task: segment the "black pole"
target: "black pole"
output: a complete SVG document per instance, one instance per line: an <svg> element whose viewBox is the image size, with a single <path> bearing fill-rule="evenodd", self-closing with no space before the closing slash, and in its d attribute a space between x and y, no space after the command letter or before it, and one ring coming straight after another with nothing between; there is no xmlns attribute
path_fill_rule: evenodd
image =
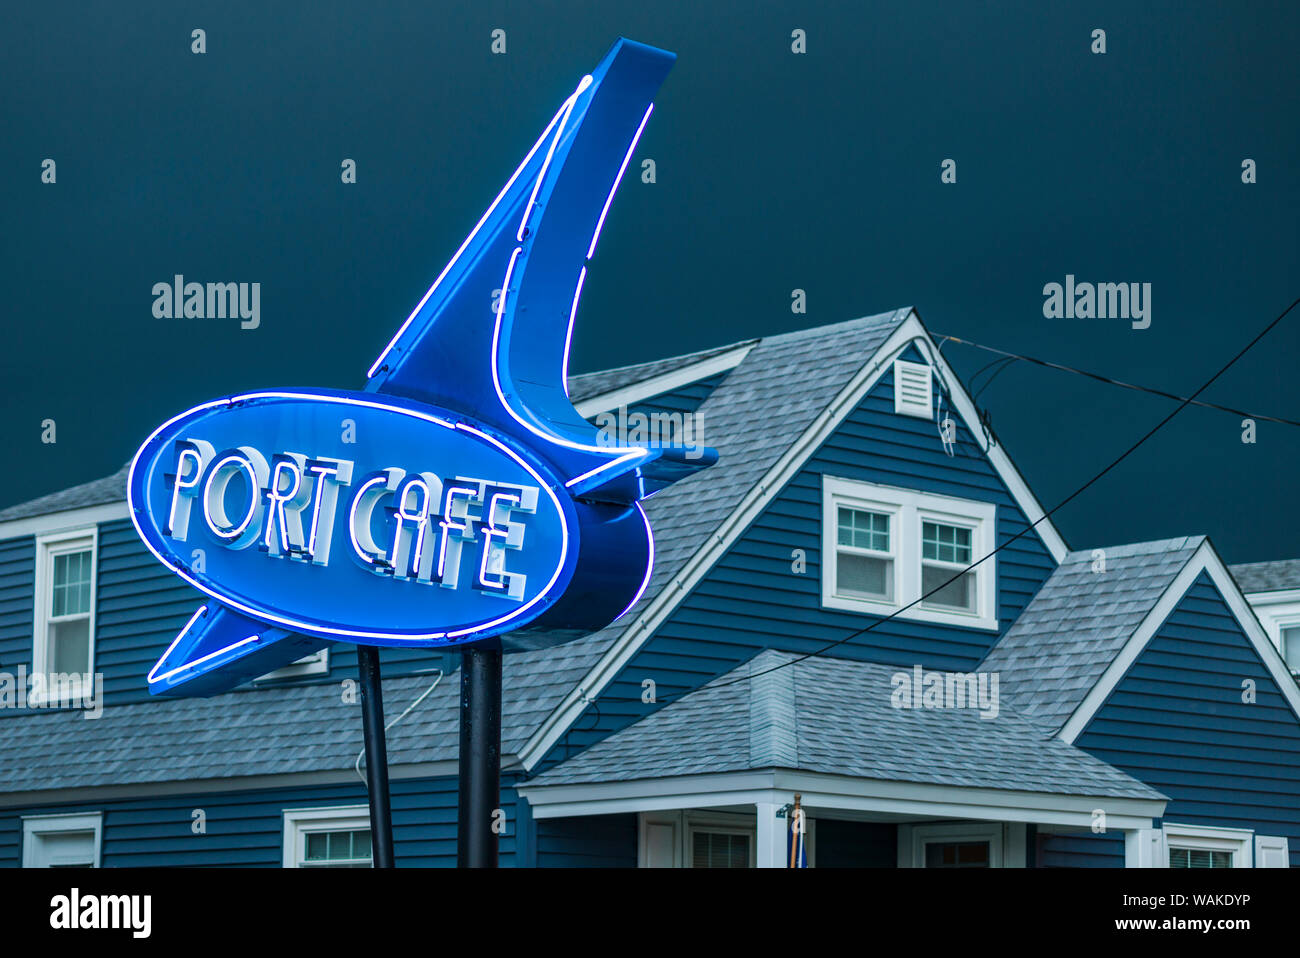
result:
<svg viewBox="0 0 1300 958"><path fill-rule="evenodd" d="M373 858L374 868L394 868L394 858L384 712L378 649L373 646L357 645L360 680Z"/></svg>
<svg viewBox="0 0 1300 958"><path fill-rule="evenodd" d="M493 814L499 806L502 680L502 651L498 648L474 648L463 652L461 675L459 776L458 867L495 868L498 864L498 841L493 829Z"/></svg>

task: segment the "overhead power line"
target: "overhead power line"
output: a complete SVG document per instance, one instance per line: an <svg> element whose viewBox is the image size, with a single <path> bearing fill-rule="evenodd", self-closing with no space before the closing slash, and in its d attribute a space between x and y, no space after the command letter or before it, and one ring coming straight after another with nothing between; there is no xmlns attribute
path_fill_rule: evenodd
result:
<svg viewBox="0 0 1300 958"><path fill-rule="evenodd" d="M940 340L965 345L1004 357L1007 364L993 373L978 391L982 392L994 378L1015 361L1023 361L1044 367L1080 375L1110 385L1160 396L1182 402L1187 398L1163 390L1122 381L1100 374L1062 364L1003 350L958 337L941 335ZM1224 411L1242 417L1296 426L1300 426L1300 421L1285 418L1247 412L1236 408L1201 400L1187 400L1188 404ZM976 376L982 372L1001 360L996 360L977 371ZM971 376L972 386L975 377Z"/></svg>

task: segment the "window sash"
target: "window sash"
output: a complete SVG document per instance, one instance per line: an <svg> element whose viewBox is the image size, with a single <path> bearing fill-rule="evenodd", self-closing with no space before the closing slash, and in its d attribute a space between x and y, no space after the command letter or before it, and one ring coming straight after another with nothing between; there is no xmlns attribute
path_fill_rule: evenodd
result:
<svg viewBox="0 0 1300 958"><path fill-rule="evenodd" d="M894 516L888 511L861 508L841 503L837 505L836 542L837 548L867 553L892 556ZM845 527L844 518L846 513L852 516L870 516L870 524L865 528L860 527L854 522ZM864 533L869 545L860 545L855 541L858 533ZM883 549L875 544L878 536L882 536L885 543ZM876 519L883 520L883 530L876 528ZM849 532L850 542L843 542L843 533Z"/></svg>

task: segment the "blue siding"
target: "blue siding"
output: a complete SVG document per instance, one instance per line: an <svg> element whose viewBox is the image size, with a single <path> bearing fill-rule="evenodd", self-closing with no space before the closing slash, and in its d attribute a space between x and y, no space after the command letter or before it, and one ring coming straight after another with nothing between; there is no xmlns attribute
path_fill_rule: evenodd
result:
<svg viewBox="0 0 1300 958"><path fill-rule="evenodd" d="M1067 835L1039 835L1037 849L1037 867L1125 867L1125 844L1121 834L1096 834L1084 833Z"/></svg>
<svg viewBox="0 0 1300 958"><path fill-rule="evenodd" d="M34 623L35 539L30 536L0 542L0 669L15 676L20 665L31 666Z"/></svg>
<svg viewBox="0 0 1300 958"><path fill-rule="evenodd" d="M813 653L865 627L878 617L821 607L822 474L995 503L997 507L997 540L1002 545L1029 523L967 429L958 421L955 456L946 456L934 422L894 414L892 369L820 448L599 698L597 707L582 715L540 767L547 767L643 717L658 706L641 704L642 680L653 679L660 702L699 687L765 648L801 653ZM974 669L1055 568L1055 562L1036 532L1030 532L997 554L998 632L895 619L828 651L829 655L868 661L941 669ZM792 572L792 551L804 549L808 568L802 575Z"/></svg>
<svg viewBox="0 0 1300 958"><path fill-rule="evenodd" d="M1293 867L1300 867L1300 724L1210 578L1204 572L1188 591L1076 742L1079 746L1170 796L1165 821L1253 829L1258 834L1287 836ZM1244 704L1242 682L1248 678L1256 684L1256 702Z"/></svg>
<svg viewBox="0 0 1300 958"><path fill-rule="evenodd" d="M280 867L283 859L283 811L287 808L366 804L365 787L359 782L346 784L152 797L0 809L0 867L17 867L21 861L22 815L92 812L103 812L101 864L105 867L184 866ZM455 866L456 857L456 780L452 778L394 780L391 784L395 853L400 866ZM506 814L506 832L500 840L501 865L513 865L517 845L516 794L509 784L502 787L501 806ZM192 833L193 812L200 808L206 813L206 834Z"/></svg>
<svg viewBox="0 0 1300 958"><path fill-rule="evenodd" d="M168 569L144 547L130 522L126 519L100 524L99 537L95 650L95 668L104 675L105 702L109 705L149 699L145 676L205 598Z"/></svg>
<svg viewBox="0 0 1300 958"><path fill-rule="evenodd" d="M613 867L636 868L638 860L637 816L633 814L621 814L557 819L541 819L536 822L537 850L536 864L540 867Z"/></svg>

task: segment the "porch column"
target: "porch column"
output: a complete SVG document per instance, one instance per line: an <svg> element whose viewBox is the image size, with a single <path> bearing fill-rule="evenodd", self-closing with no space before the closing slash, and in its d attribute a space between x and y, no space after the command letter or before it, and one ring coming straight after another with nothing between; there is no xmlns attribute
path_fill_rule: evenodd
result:
<svg viewBox="0 0 1300 958"><path fill-rule="evenodd" d="M1125 831L1125 867L1137 868L1167 867L1167 854L1164 844L1164 833L1162 829L1150 828L1140 828Z"/></svg>
<svg viewBox="0 0 1300 958"><path fill-rule="evenodd" d="M778 817L776 813L782 806L777 804L760 803L756 805L756 867L785 867L787 819L783 817Z"/></svg>

